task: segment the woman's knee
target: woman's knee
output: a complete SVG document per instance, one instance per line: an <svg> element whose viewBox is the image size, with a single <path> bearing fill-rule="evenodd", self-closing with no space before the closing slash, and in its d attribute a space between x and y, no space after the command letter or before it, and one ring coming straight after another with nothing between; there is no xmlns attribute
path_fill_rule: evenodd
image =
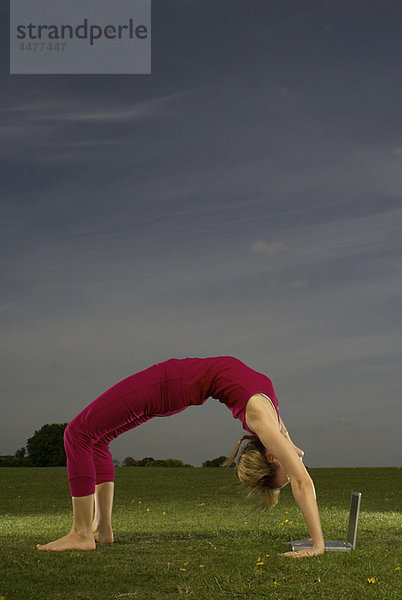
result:
<svg viewBox="0 0 402 600"><path fill-rule="evenodd" d="M83 427L80 419L76 416L67 426L64 432L64 445L67 453L68 448L73 448L79 446L86 446L91 444L90 437Z"/></svg>

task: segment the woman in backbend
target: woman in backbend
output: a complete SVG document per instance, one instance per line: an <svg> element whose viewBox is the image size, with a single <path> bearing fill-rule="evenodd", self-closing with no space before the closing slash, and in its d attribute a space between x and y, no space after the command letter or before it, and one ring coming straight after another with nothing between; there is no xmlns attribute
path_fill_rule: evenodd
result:
<svg viewBox="0 0 402 600"><path fill-rule="evenodd" d="M90 404L67 426L64 437L67 460L67 468L73 508L73 525L69 534L51 543L36 546L42 551L94 550L97 543L113 543L111 520L114 486L114 467L108 444L119 435L140 425L153 417L167 416L180 412L189 406L202 404L211 396L227 406L249 434L242 438L225 464L232 463L244 438L251 439L240 454L235 470L240 483L249 488L251 494L260 494L262 506L271 507L277 503L280 489L290 482L294 497L305 519L313 544L312 548L295 552L285 552L284 556L299 557L323 554L325 547L313 483L302 462L303 452L293 444L279 414L277 398L270 378L253 370L237 359L230 357L170 359L131 376L115 385Z"/></svg>

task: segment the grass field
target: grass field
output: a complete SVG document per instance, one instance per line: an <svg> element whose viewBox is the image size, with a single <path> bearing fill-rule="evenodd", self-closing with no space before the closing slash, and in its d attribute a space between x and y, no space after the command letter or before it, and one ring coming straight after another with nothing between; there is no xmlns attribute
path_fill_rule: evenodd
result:
<svg viewBox="0 0 402 600"><path fill-rule="evenodd" d="M117 468L114 524L116 540L113 546L100 546L93 552L44 553L35 550L35 544L49 541L66 533L71 526L71 511L65 468L33 469L2 468L0 473L0 598L7 600L157 600L190 597L195 600L236 599L269 599L394 600L402 598L400 582L400 507L401 470L396 468L310 469L316 485L324 532L327 538L344 539L351 489L362 491L362 499L357 548L351 553L328 553L316 558L294 560L276 556L287 548L283 543L293 537L307 537L304 522L288 488L284 490L279 505L269 512L257 513L237 488L219 489L234 482L232 469L184 468Z"/></svg>

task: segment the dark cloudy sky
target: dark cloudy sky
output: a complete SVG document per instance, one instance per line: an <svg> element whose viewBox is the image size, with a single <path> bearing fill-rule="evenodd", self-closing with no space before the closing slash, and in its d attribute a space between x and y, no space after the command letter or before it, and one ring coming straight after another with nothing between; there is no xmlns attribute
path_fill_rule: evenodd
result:
<svg viewBox="0 0 402 600"><path fill-rule="evenodd" d="M152 0L152 74L115 76L9 76L7 1L1 0L0 164L1 172L1 395L0 454L14 453L44 423L70 421L82 408L117 381L152 364L173 357L233 355L270 376L277 390L283 419L310 466L378 466L399 464L398 449L401 409L401 295L402 85L402 2L396 0ZM191 408L174 417L156 419L120 437L111 447L114 457L175 457L195 464L229 452L243 430L226 408L210 398L204 406Z"/></svg>

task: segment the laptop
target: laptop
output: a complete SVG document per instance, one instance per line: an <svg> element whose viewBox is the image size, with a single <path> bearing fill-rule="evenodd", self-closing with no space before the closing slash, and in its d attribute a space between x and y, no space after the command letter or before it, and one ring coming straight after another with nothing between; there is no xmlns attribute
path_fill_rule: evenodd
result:
<svg viewBox="0 0 402 600"><path fill-rule="evenodd" d="M360 507L361 493L359 492L351 491L351 497L350 508L348 525L346 541L333 541L325 540L325 545L326 551L349 551L354 549L356 544L357 526ZM292 551L295 551L312 547L312 542L305 540L291 540Z"/></svg>

